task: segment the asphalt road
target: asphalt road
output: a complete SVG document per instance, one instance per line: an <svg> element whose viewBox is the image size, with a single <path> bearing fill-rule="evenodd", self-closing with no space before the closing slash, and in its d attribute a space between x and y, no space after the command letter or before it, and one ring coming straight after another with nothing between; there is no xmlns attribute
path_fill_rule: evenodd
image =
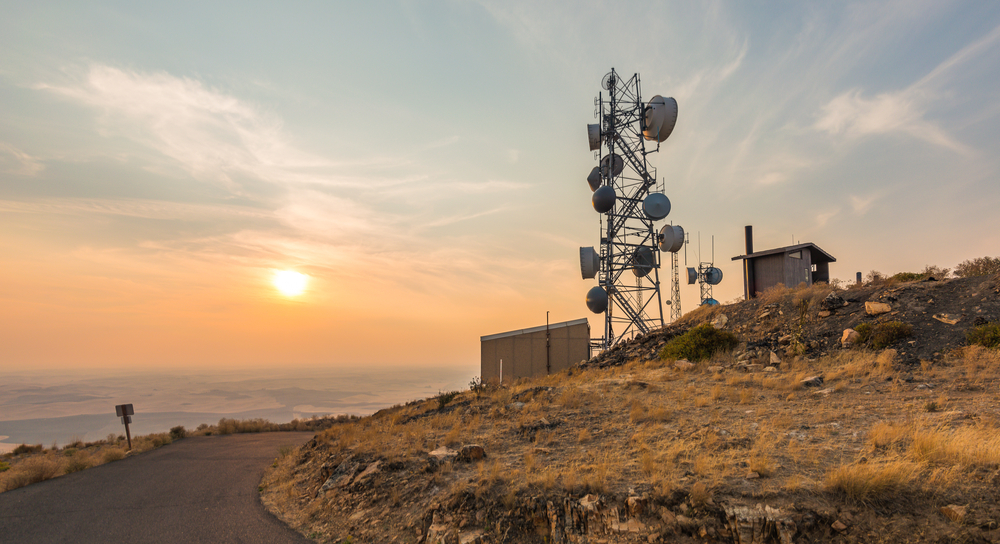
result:
<svg viewBox="0 0 1000 544"><path fill-rule="evenodd" d="M279 447L287 445L299 446L313 437L312 433L275 432L187 438L159 449L100 466L0 494L0 542L7 543L259 543L310 543L266 511L259 500L258 487L265 468L279 455Z"/></svg>

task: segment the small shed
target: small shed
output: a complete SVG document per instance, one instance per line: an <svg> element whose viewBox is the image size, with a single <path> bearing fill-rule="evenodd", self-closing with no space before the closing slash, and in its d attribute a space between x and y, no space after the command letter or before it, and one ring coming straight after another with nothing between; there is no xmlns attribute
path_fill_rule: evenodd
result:
<svg viewBox="0 0 1000 544"><path fill-rule="evenodd" d="M733 257L732 260L744 260L744 285L746 299L755 298L758 293L779 284L791 287L804 283L811 285L816 282L830 282L829 263L837 261L834 257L813 243L803 243L753 253L752 230L748 225L746 233L747 254Z"/></svg>
<svg viewBox="0 0 1000 544"><path fill-rule="evenodd" d="M575 320L489 335L481 337L481 379L485 382L500 382L501 376L504 382L518 378L542 376L560 371L590 358L590 326L586 317Z"/></svg>

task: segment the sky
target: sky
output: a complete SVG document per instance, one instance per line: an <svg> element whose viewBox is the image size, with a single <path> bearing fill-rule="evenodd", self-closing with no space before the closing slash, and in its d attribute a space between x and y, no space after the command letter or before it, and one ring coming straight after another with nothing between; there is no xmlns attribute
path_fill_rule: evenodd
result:
<svg viewBox="0 0 1000 544"><path fill-rule="evenodd" d="M255 3L251 2L3 2L0 38L0 365L11 369L136 369L247 368L287 365L378 369L425 365L479 368L479 336L557 322L588 317L596 337L604 319L587 311L583 297L595 281L580 278L578 247L598 245L599 224L585 177L596 163L585 136L604 73L640 74L644 97L673 96L679 104L678 125L651 161L673 205L669 220L689 231L688 264L713 259L725 276L713 295L723 303L741 298L743 226L754 225L755 250L812 241L836 258L830 275L848 281L859 271L915 271L1000 252L1000 2L533 2L420 1ZM275 272L288 270L309 276L305 291L292 297L274 288ZM684 285L682 309L698 305L698 287Z"/></svg>

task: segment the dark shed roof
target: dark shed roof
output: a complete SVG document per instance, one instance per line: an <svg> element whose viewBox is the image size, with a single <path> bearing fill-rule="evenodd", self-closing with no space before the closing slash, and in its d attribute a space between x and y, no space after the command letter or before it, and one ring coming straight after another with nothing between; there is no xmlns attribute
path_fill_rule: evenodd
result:
<svg viewBox="0 0 1000 544"><path fill-rule="evenodd" d="M817 264L825 262L836 262L835 258L814 244L812 243L805 243L795 245L772 249L753 253L749 255L742 255L731 258L733 260L739 260L750 259L769 255L789 252L806 249L810 251L812 264Z"/></svg>

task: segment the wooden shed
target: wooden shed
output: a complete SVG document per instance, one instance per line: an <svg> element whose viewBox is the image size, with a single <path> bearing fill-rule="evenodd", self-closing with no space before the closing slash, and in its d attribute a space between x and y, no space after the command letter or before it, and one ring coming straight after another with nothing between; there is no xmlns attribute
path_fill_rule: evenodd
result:
<svg viewBox="0 0 1000 544"><path fill-rule="evenodd" d="M813 243L804 243L757 252L753 252L753 237L752 226L745 226L746 255L734 256L732 260L744 260L744 286L746 299L755 298L757 294L775 285L782 284L788 287L793 287L803 283L810 285L816 282L830 282L829 263L837 261L836 259Z"/></svg>
<svg viewBox="0 0 1000 544"><path fill-rule="evenodd" d="M590 358L590 328L587 318L495 334L481 337L481 377L484 382L498 382L502 378L504 382L523 377L535 377L557 372Z"/></svg>

